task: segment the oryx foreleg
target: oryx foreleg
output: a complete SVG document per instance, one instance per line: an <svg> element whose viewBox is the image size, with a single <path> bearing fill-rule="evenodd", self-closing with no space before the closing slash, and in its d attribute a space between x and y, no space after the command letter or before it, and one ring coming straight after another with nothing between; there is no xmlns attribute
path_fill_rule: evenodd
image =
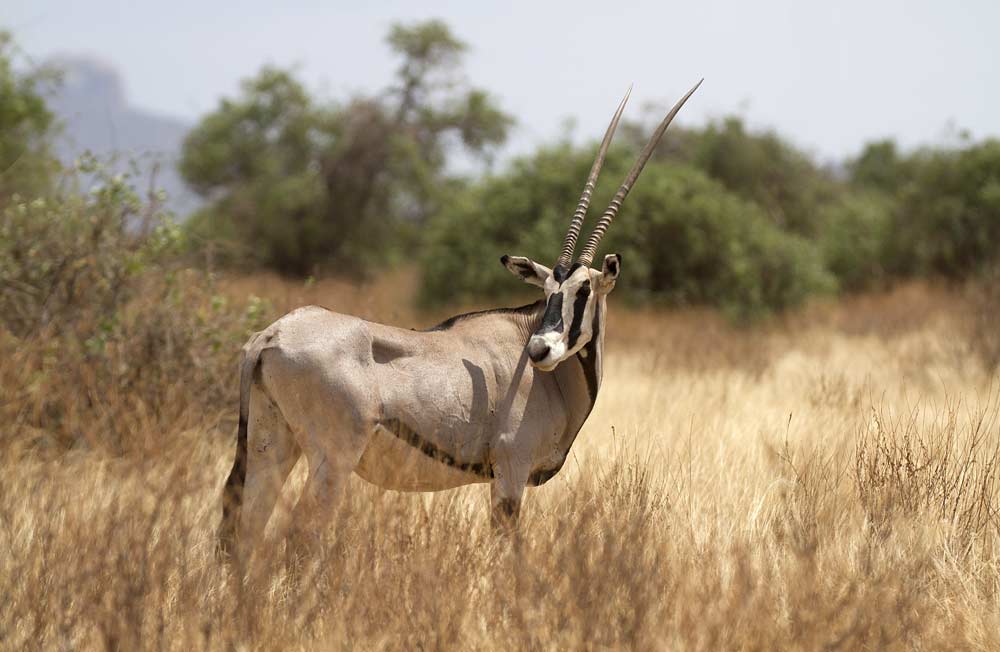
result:
<svg viewBox="0 0 1000 652"><path fill-rule="evenodd" d="M524 492L531 469L530 464L525 460L520 460L516 454L511 449L501 449L493 463L494 478L491 484L490 496L491 500L491 525L494 530L512 530L516 528L520 512Z"/></svg>

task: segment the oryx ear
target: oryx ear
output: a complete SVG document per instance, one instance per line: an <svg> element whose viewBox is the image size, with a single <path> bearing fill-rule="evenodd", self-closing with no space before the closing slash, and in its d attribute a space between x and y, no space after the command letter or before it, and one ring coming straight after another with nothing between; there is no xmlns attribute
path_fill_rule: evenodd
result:
<svg viewBox="0 0 1000 652"><path fill-rule="evenodd" d="M525 257L503 255L500 260L502 264L512 273L527 283L543 287L545 282L552 273L550 269Z"/></svg>
<svg viewBox="0 0 1000 652"><path fill-rule="evenodd" d="M597 284L597 291L601 293L608 293L613 289L620 272L622 257L618 254L607 254L604 259L601 276Z"/></svg>

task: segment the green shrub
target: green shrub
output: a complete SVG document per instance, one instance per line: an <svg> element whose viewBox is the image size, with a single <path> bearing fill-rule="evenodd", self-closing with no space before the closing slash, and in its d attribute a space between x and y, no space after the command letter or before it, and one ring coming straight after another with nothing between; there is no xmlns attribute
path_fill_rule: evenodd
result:
<svg viewBox="0 0 1000 652"><path fill-rule="evenodd" d="M963 149L946 151L940 150L920 152L914 156L910 164L915 171L902 191L899 206L892 221L893 234L888 253L888 263L894 272L905 275L941 275L952 278L962 278L979 272L1000 258L1000 249L996 246L1000 239L1000 140L990 140Z"/></svg>
<svg viewBox="0 0 1000 652"><path fill-rule="evenodd" d="M826 267L836 278L841 289L851 291L862 290L884 281L886 274L884 261L895 203L889 195L875 192L846 193L835 202L820 207L817 214L820 232L818 240Z"/></svg>
<svg viewBox="0 0 1000 652"><path fill-rule="evenodd" d="M146 206L131 188L127 176L107 176L90 160L81 173L98 173L95 189L85 194L74 190L26 199L14 194L11 203L0 212L0 274L7 286L0 298L0 323L15 335L22 336L50 327L58 331L82 320L99 320L114 310L115 306L126 298L130 281L174 245L178 235L176 229L157 214L155 206ZM138 221L156 222L157 226L147 235L142 234Z"/></svg>

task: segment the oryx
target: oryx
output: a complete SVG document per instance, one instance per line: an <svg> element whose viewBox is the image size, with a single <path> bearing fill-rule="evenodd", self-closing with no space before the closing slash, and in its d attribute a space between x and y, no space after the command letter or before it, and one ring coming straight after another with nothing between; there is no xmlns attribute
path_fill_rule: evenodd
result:
<svg viewBox="0 0 1000 652"><path fill-rule="evenodd" d="M308 475L301 498L290 516L293 528L316 532L327 521L351 471L381 488L409 491L433 491L489 481L493 522L515 523L525 487L541 485L559 472L577 435L592 410L601 384L607 298L621 272L621 256L606 254L600 271L590 267L598 245L670 122L701 82L676 103L659 125L598 222L576 262L571 261L599 171L629 95L622 100L604 136L553 269L523 257L503 256L500 261L516 276L543 289L545 298L524 307L495 309L456 316L427 331L414 331L367 321L314 306L296 309L252 337L244 347L240 370L239 420L235 461L224 488L220 549L245 551L263 531L286 479L301 454L308 462Z"/></svg>

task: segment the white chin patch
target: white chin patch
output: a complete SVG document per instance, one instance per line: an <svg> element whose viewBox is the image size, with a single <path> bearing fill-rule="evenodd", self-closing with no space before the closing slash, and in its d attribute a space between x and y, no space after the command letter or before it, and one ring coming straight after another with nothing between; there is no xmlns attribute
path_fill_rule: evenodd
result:
<svg viewBox="0 0 1000 652"><path fill-rule="evenodd" d="M551 371L557 366L564 356L566 348L564 343L560 338L546 336L546 341L550 348L549 354L540 361L533 363L535 367L544 371Z"/></svg>

